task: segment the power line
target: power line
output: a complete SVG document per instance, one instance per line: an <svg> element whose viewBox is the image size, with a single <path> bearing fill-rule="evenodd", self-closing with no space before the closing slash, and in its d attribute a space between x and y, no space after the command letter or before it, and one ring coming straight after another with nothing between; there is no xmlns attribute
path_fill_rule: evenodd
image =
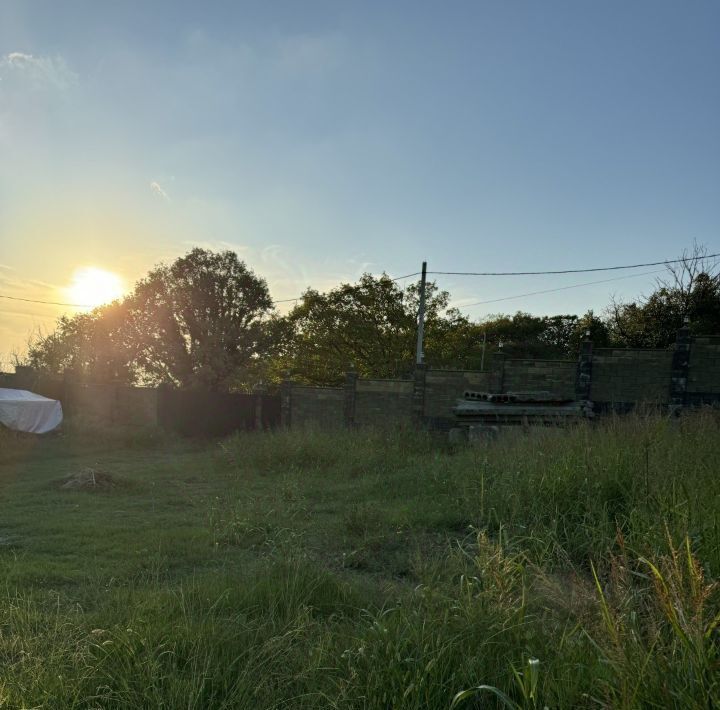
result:
<svg viewBox="0 0 720 710"><path fill-rule="evenodd" d="M459 308L467 308L478 305L482 305L531 296L550 293L597 284L601 284L605 283L655 274L662 273L665 269L661 269L642 273L589 282L542 290L511 296L503 297L495 299L485 300L457 306Z"/></svg>
<svg viewBox="0 0 720 710"><path fill-rule="evenodd" d="M60 306L83 308L93 308L94 306L87 304L79 304L60 302L23 298L0 294L0 298L31 303ZM273 300L273 304L296 301L302 297L293 298L278 300Z"/></svg>
<svg viewBox="0 0 720 710"><path fill-rule="evenodd" d="M472 276L487 276L491 277L504 276L553 275L621 270L663 265L664 266L692 261L697 257L688 257L672 260L668 260L638 264L578 269L515 272L465 272L443 271L427 271L426 274L439 275ZM81 304L51 301L18 297L0 294L0 298L23 302L66 307L81 308L94 308L92 304ZM504 298L478 302L470 305L477 305L526 296L534 295L583 286L592 283L602 283L606 281L599 281L586 284L580 284ZM297 297L272 301L273 305L281 303L296 302L302 299L302 295ZM421 272L414 272L399 277L391 278L393 282L420 275ZM720 252L703 256L704 259L720 257Z"/></svg>
<svg viewBox="0 0 720 710"><path fill-rule="evenodd" d="M428 271L427 274L440 275L473 276L516 276L539 275L556 275L574 273L582 273L608 271L639 268L662 265L668 265L687 262L697 260L697 257L688 257L672 260L668 260L638 264L604 267L547 271L505 272L463 272L441 271ZM714 254L704 255L700 258L707 259L720 257L720 252Z"/></svg>
<svg viewBox="0 0 720 710"><path fill-rule="evenodd" d="M30 303L49 305L80 308L91 308L96 307L89 304L79 304L60 302L23 298L0 294L0 298ZM302 295L297 297L277 300L273 300L271 304L275 305L281 303L296 302L304 297ZM395 281L419 274L419 272L416 274L412 274L394 279L391 281Z"/></svg>
<svg viewBox="0 0 720 710"><path fill-rule="evenodd" d="M303 298L303 295L297 297L272 301L273 305L281 303L293 302L293 301L297 302ZM422 272L414 272L399 277L391 278L390 281L395 282L411 277L420 275Z"/></svg>
<svg viewBox="0 0 720 710"><path fill-rule="evenodd" d="M421 275L421 272L414 272L409 274L402 276L390 279L390 280L394 282L398 281L415 276ZM428 273L440 273L438 272L425 272Z"/></svg>
<svg viewBox="0 0 720 710"><path fill-rule="evenodd" d="M41 300L24 298L0 294L0 298L31 303L35 303L49 305L83 308L92 308L93 306L86 304L77 304L58 302Z"/></svg>

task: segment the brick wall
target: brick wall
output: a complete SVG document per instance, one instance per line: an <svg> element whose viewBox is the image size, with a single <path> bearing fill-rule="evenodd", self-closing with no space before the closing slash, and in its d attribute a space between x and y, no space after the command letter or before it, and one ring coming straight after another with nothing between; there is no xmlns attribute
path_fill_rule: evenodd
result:
<svg viewBox="0 0 720 710"><path fill-rule="evenodd" d="M628 404L644 401L664 404L668 402L670 393L670 378L673 351L668 349L597 349L593 351L592 368L592 377L590 395L593 402L600 404Z"/></svg>
<svg viewBox="0 0 720 710"><path fill-rule="evenodd" d="M453 421L452 408L465 390L496 392L546 390L564 397L587 396L583 387L576 389L577 361L561 360L508 359L500 356L492 358L490 369L483 371L417 369L412 380L360 380L355 373L349 373L344 387L308 387L285 382L281 388L282 421L291 427L313 425L327 428L355 424L360 426L389 423L423 423L428 426L444 427ZM650 350L630 349L592 349L588 342L582 348L589 368L583 376L589 383L589 397L601 410L618 405L618 409L627 409L641 401L677 405L720 402L720 336L695 336L691 340L687 328L678 333L678 343L675 348ZM36 374L23 370L18 374L0 377L0 386L30 389L51 398L61 399L66 414L82 414L110 423L157 424L158 399L157 390L113 385L78 384L51 378L38 378Z"/></svg>
<svg viewBox="0 0 720 710"><path fill-rule="evenodd" d="M63 401L65 398L65 384L64 380L57 377L45 376L41 375L37 379L32 387L32 391L45 397ZM64 411L68 408L65 402L63 402L63 409L65 414L70 413Z"/></svg>
<svg viewBox="0 0 720 710"><path fill-rule="evenodd" d="M558 360L506 359L501 356L493 359L488 371L440 370L425 369L415 380L361 380L352 374L344 388L293 388L292 422L310 420L320 423L338 425L353 423L360 426L392 422L423 422L426 426L444 428L453 422L452 408L465 390L494 392L548 391L571 400L578 396L578 360ZM641 401L668 405L671 400L671 379L673 371L673 349L588 349L586 355L592 359L588 373L590 385L589 397L601 411L612 407L625 411ZM693 338L689 370L687 403L720 402L720 336ZM294 393L303 391L302 400Z"/></svg>
<svg viewBox="0 0 720 710"><path fill-rule="evenodd" d="M332 428L344 425L344 417L343 413L345 393L343 388L317 387L292 385L290 396L290 426L294 427L313 426L319 426L323 428Z"/></svg>
<svg viewBox="0 0 720 710"><path fill-rule="evenodd" d="M114 414L117 405L116 396L116 386L99 384L68 384L65 389L64 410L66 407L75 415L97 420L106 423L114 423L115 418Z"/></svg>
<svg viewBox="0 0 720 710"><path fill-rule="evenodd" d="M691 402L716 401L720 392L720 336L693 337L690 349L690 364L688 376L687 391Z"/></svg>
<svg viewBox="0 0 720 710"><path fill-rule="evenodd" d="M413 392L413 382L409 380L364 380L358 379L356 383L355 398L354 423L358 425L371 425L395 423L402 424L410 424L412 416Z"/></svg>
<svg viewBox="0 0 720 710"><path fill-rule="evenodd" d="M0 372L0 388L17 389L16 382L16 377L14 373L10 373Z"/></svg>
<svg viewBox="0 0 720 710"><path fill-rule="evenodd" d="M507 359L504 366L503 391L510 392L548 391L561 397L572 399L575 394L575 383L577 364L576 360Z"/></svg>

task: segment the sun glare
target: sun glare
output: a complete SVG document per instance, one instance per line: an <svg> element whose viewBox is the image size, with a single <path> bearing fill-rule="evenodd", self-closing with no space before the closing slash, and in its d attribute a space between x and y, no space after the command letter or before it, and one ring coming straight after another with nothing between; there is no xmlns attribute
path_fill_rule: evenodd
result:
<svg viewBox="0 0 720 710"><path fill-rule="evenodd" d="M86 267L75 270L71 286L67 289L67 293L73 304L81 305L93 308L112 301L123 295L124 289L120 277L113 273L94 267Z"/></svg>

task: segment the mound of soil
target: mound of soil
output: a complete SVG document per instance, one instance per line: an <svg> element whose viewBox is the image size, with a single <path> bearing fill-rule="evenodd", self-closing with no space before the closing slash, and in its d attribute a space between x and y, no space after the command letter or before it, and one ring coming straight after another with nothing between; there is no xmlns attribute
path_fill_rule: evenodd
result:
<svg viewBox="0 0 720 710"><path fill-rule="evenodd" d="M123 482L115 478L111 474L95 468L87 467L62 479L59 483L59 488L63 490L111 490L122 486Z"/></svg>

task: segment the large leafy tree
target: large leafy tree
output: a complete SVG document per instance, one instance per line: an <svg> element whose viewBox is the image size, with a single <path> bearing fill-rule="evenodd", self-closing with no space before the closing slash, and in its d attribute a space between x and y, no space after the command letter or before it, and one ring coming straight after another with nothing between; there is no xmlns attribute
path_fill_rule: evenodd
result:
<svg viewBox="0 0 720 710"><path fill-rule="evenodd" d="M242 371L254 370L258 356L263 353L267 337L265 321L273 305L266 282L257 276L231 250L217 253L197 248L168 266L159 266L138 282L133 292L124 302L127 312L126 338L133 356L133 364L145 381L155 384L165 382L185 386L201 386L213 389L225 389L242 383Z"/></svg>
<svg viewBox="0 0 720 710"><path fill-rule="evenodd" d="M268 328L269 316L273 306L267 285L230 251L218 253L197 248L170 264L158 266L139 282L124 300L88 313L59 319L54 332L34 339L29 348L28 363L39 369L57 374L69 372L98 381L140 382L146 384L167 383L182 386L200 386L213 389L241 388L258 379L262 364L260 356L271 352L273 330Z"/></svg>
<svg viewBox="0 0 720 710"><path fill-rule="evenodd" d="M403 376L411 372L415 358L419 288L416 283L404 289L386 275L375 277L366 273L355 284L344 284L325 293L309 290L304 294L300 303L288 314L286 321L291 330L291 340L281 363L296 377L310 383L331 384L340 382L348 368L353 367L361 376L383 378ZM461 331L471 331L471 324L455 310L448 308L448 294L437 290L435 284L429 283L426 290L425 360L436 366L456 362L461 351L467 351L467 338L462 338Z"/></svg>

